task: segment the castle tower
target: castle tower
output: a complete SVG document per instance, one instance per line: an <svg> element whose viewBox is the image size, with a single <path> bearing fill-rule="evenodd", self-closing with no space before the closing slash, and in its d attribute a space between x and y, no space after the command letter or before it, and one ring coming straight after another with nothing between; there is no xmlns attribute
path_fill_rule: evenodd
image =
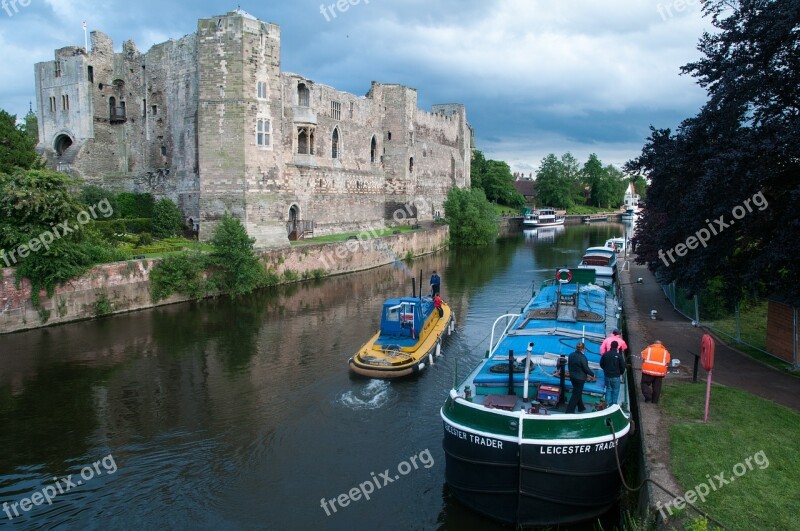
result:
<svg viewBox="0 0 800 531"><path fill-rule="evenodd" d="M277 196L264 192L259 177L266 173L279 180L279 169L282 159L280 150L275 148L279 140L282 99L279 80L280 72L280 31L277 25L263 23L245 12L237 10L226 15L201 20L197 23L199 76L198 105L198 143L200 186L200 238L208 239L222 216L226 212L242 221L251 237L256 237L256 246L288 245L286 228Z"/></svg>

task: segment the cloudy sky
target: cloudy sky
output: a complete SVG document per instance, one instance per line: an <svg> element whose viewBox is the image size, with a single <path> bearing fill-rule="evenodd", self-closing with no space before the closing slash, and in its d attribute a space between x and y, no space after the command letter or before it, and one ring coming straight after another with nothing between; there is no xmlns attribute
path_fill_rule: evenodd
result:
<svg viewBox="0 0 800 531"><path fill-rule="evenodd" d="M350 0L346 10L337 9L335 0L242 1L241 9L282 27L282 68L350 93L365 95L372 80L416 87L421 108L428 110L433 103L463 102L467 107L468 120L475 129L477 146L489 158L507 161L515 171L535 172L545 155L570 151L582 162L594 152L605 163L620 165L639 154L650 127L675 127L681 120L695 114L706 98L691 77L679 75L679 67L700 57L695 45L703 32L712 30L709 20L702 17L698 0ZM124 40L133 39L142 52L154 44L195 32L197 20L232 11L239 5L214 1L138 0L134 2L75 0L3 0L0 4L0 107L22 117L34 96L33 64L52 59L54 48L84 44L83 19L90 29L110 34L118 51Z"/></svg>

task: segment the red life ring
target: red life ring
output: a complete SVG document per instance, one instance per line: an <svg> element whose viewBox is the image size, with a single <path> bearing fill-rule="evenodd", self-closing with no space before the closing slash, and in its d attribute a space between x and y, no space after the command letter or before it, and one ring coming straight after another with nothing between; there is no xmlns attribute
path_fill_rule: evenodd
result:
<svg viewBox="0 0 800 531"><path fill-rule="evenodd" d="M713 337L708 334L704 334L701 343L701 364L706 371L711 371L714 365L715 343Z"/></svg>
<svg viewBox="0 0 800 531"><path fill-rule="evenodd" d="M571 270L567 269L561 269L557 271L556 278L560 283L570 283L573 277ZM566 274L566 279L562 276L565 272Z"/></svg>

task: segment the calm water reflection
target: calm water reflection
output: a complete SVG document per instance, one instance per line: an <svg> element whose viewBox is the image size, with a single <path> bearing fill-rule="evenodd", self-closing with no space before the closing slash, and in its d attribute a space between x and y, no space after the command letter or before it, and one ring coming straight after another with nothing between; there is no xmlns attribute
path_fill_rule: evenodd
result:
<svg viewBox="0 0 800 531"><path fill-rule="evenodd" d="M463 375L484 354L491 322L499 313L517 309L529 299L532 284L552 275L556 267L576 264L584 248L623 233L624 225L610 223L572 226L560 231L528 233L481 250L455 250L418 260L409 267L390 267L259 293L232 302L224 297L0 337L0 501L14 504L70 474L75 483L83 468L111 454L118 468L112 475L105 470L67 492L12 519L0 511L0 527L19 529L59 528L330 529L503 529L476 516L447 497L439 411L457 370ZM432 268L443 272L443 295L457 313L457 333L444 344L444 356L420 377L391 383L361 379L348 374L347 360L378 326L378 310L384 298L410 292L410 275L424 271L425 284ZM327 516L320 499L332 499L387 471L396 476L398 464L429 449L434 465L418 467L371 494L371 499L354 501Z"/></svg>

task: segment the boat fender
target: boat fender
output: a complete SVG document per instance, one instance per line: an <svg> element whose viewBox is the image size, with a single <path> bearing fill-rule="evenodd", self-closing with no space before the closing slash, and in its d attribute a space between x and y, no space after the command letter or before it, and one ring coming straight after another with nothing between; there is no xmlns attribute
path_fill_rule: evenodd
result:
<svg viewBox="0 0 800 531"><path fill-rule="evenodd" d="M430 366L432 366L434 365L433 354L429 354L428 358Z"/></svg>
<svg viewBox="0 0 800 531"><path fill-rule="evenodd" d="M436 355L437 357L441 356L441 341L438 341L436 345Z"/></svg>

